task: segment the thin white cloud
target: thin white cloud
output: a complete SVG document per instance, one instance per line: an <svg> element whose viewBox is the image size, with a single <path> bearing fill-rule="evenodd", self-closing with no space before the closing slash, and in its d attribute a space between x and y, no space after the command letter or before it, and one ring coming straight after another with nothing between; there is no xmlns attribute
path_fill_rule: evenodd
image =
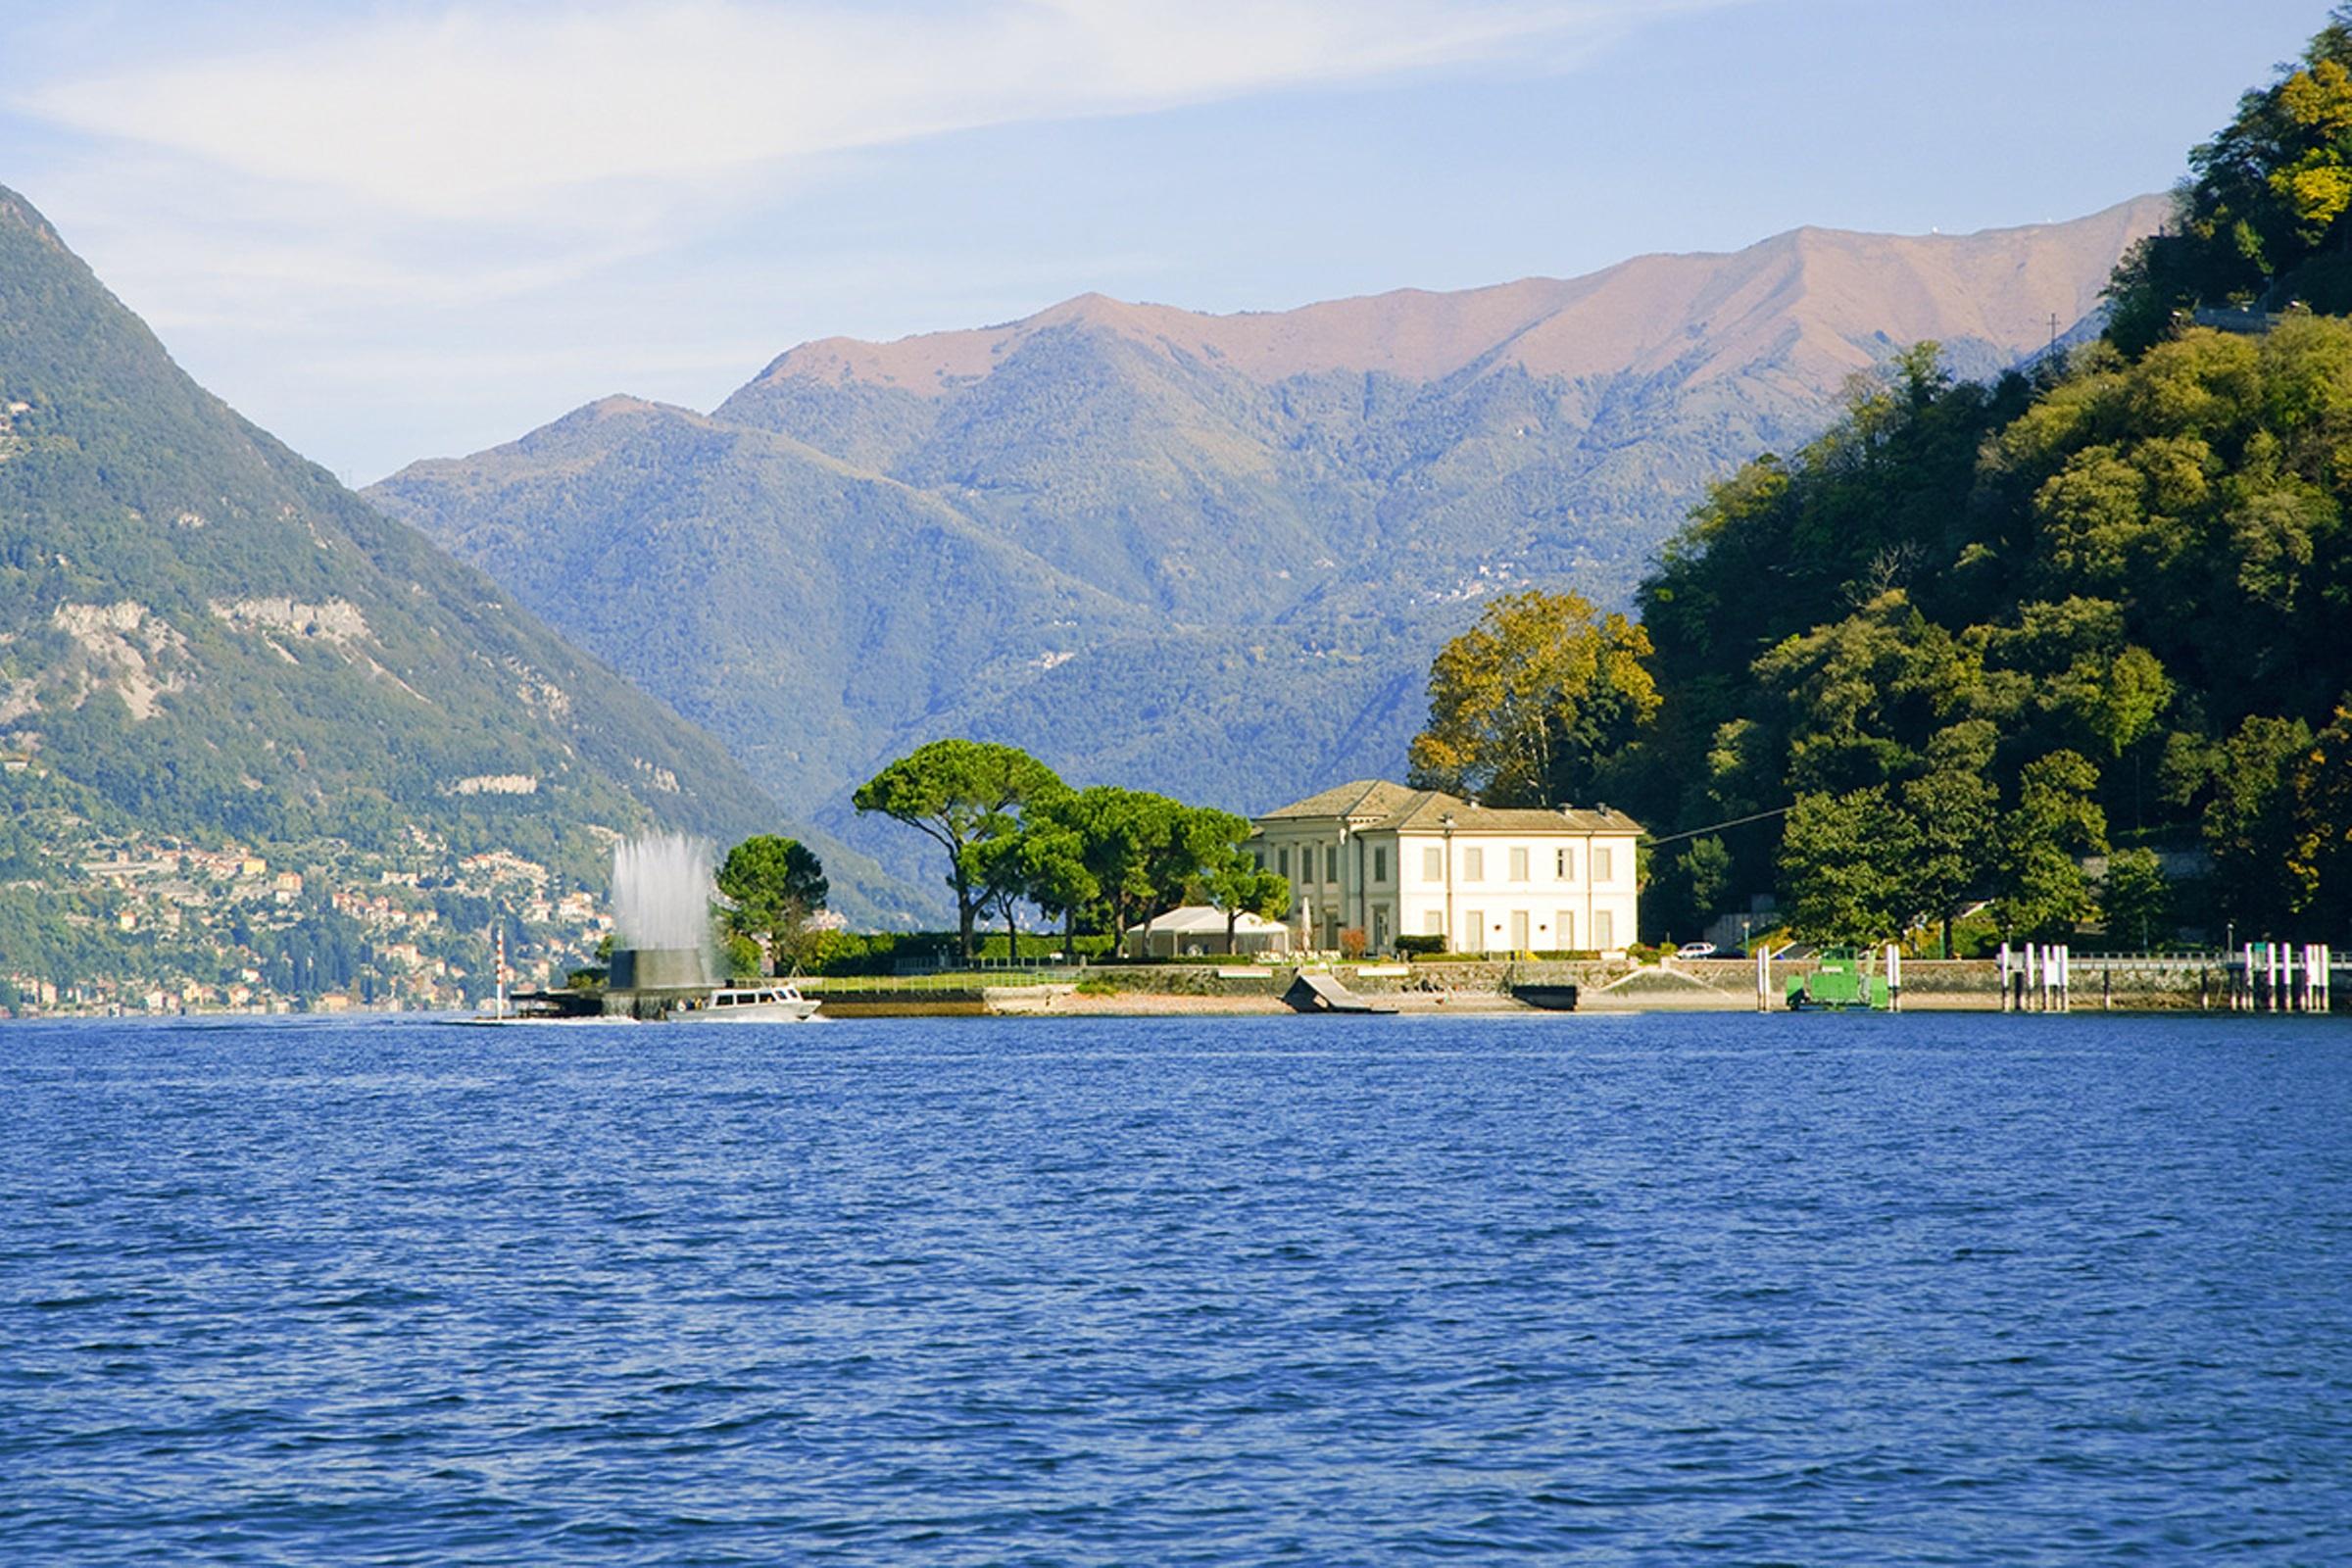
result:
<svg viewBox="0 0 2352 1568"><path fill-rule="evenodd" d="M1630 30L1670 14L1749 0L376 0L345 12L284 0L93 0L93 8L22 8L0 26L0 137L16 134L8 169L109 282L229 401L341 467L378 473L422 452L470 449L512 436L583 397L616 389L708 404L798 337L849 331L879 335L1011 317L1081 289L1152 287L1182 267L1116 232L1040 214L1035 243L940 243L940 226L858 210L854 191L878 166L919 190L921 153L886 151L969 130L1112 117L1432 74L1544 74L1574 68Z"/></svg>
<svg viewBox="0 0 2352 1568"><path fill-rule="evenodd" d="M1619 0L988 0L950 6L756 5L733 0L621 0L594 8L482 5L321 23L283 45L240 48L209 58L161 60L35 86L17 97L19 111L83 133L173 151L251 178L342 193L418 218L460 220L572 204L590 186L696 185L752 169L988 125L1162 109L1292 86L1349 82L1498 60L1567 62L1663 4Z"/></svg>

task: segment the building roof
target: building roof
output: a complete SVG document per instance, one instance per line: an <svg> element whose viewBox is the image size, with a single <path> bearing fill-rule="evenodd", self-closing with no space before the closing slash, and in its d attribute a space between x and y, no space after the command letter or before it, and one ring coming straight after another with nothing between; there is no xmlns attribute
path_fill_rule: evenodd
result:
<svg viewBox="0 0 2352 1568"><path fill-rule="evenodd" d="M1296 803L1262 814L1257 820L1326 817L1382 818L1394 814L1434 792L1416 791L1381 780L1360 780L1329 789Z"/></svg>
<svg viewBox="0 0 2352 1568"><path fill-rule="evenodd" d="M1227 930L1227 912L1210 906L1187 906L1172 909L1152 918L1148 924L1151 931L1175 933L1205 932L1221 935ZM1287 926L1245 911L1239 915L1235 928L1238 934L1287 931ZM1141 924L1127 927L1128 934L1140 934L1148 928Z"/></svg>
<svg viewBox="0 0 2352 1568"><path fill-rule="evenodd" d="M1443 831L1449 816L1455 831L1518 834L1642 834L1642 826L1628 815L1606 809L1563 807L1556 809L1487 808L1441 791L1415 790L1379 780L1361 780L1325 791L1257 817L1259 823L1344 817L1362 830Z"/></svg>

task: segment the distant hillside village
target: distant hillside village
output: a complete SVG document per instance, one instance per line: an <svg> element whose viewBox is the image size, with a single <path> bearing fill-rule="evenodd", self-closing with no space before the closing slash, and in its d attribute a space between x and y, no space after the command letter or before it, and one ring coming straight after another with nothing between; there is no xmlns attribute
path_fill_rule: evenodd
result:
<svg viewBox="0 0 2352 1568"><path fill-rule="evenodd" d="M560 984L567 970L591 962L612 926L600 899L533 860L504 851L459 857L421 830L404 853L361 852L331 841L263 852L234 843L206 847L175 839L93 836L51 864L63 887L28 878L0 885L0 913L9 916L9 940L0 961L0 1014L101 1012L428 1010L462 1008L492 992L496 930L503 925L512 979Z"/></svg>

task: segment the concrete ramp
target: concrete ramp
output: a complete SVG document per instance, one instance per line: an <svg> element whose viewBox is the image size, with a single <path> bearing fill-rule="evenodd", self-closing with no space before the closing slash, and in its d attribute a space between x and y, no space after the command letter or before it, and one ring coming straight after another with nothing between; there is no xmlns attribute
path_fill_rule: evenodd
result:
<svg viewBox="0 0 2352 1568"><path fill-rule="evenodd" d="M1282 999L1286 1004L1300 1012L1334 1012L1375 1014L1391 1014L1396 1011L1396 1006L1375 1004L1349 991L1331 974L1301 971Z"/></svg>

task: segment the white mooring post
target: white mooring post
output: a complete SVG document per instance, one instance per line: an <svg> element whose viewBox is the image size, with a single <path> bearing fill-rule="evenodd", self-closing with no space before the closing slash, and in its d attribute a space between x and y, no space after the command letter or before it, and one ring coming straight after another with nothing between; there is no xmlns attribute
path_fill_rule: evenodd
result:
<svg viewBox="0 0 2352 1568"><path fill-rule="evenodd" d="M2243 956L2244 995L2243 1004L2244 1010L2255 1011L2255 945L2250 942L2244 946Z"/></svg>
<svg viewBox="0 0 2352 1568"><path fill-rule="evenodd" d="M1755 968L1755 1004L1757 1013L1765 1013L1769 1011L1770 948L1768 943L1759 944L1754 955Z"/></svg>
<svg viewBox="0 0 2352 1568"><path fill-rule="evenodd" d="M2012 956L2009 943L2005 940L2000 944L1999 955L2000 1011L2005 1012L2011 1011L2012 968Z"/></svg>
<svg viewBox="0 0 2352 1568"><path fill-rule="evenodd" d="M1901 976L1901 956L1898 945L1890 943L1886 947L1886 968L1888 990L1888 1010L1899 1012L1902 983Z"/></svg>

